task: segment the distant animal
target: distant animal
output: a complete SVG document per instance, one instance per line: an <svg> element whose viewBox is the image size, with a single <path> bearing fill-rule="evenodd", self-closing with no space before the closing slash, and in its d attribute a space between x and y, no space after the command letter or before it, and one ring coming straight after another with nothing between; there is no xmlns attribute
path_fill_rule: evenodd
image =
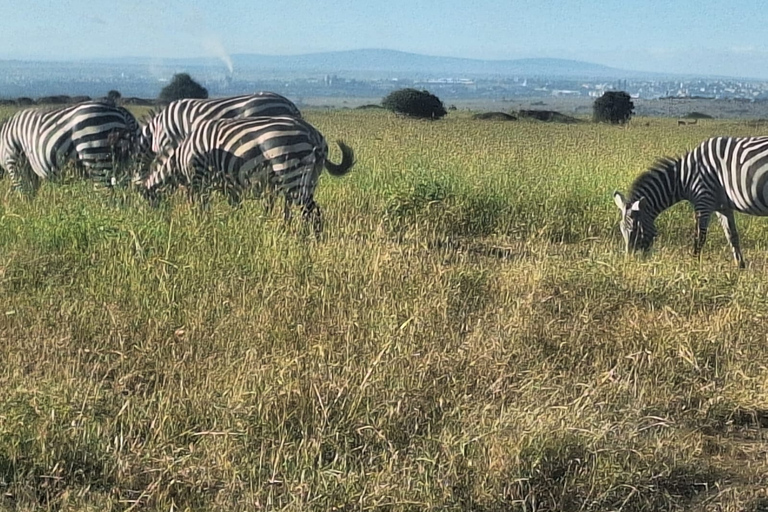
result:
<svg viewBox="0 0 768 512"><path fill-rule="evenodd" d="M620 226L627 252L642 251L648 253L656 236L655 219L663 211L682 200L690 201L695 211L696 231L693 249L694 255L699 255L704 244L711 215L716 213L732 249L733 257L740 267L744 267L745 263L741 251L734 216L734 211L757 216L768 216L768 137L714 137L705 141L691 151L678 158L662 158L646 171L639 175L630 188L628 200L618 191L614 193L614 200L621 213Z"/></svg>
<svg viewBox="0 0 768 512"><path fill-rule="evenodd" d="M139 134L139 126L134 116L126 109L96 101L89 101L74 105L48 110L30 108L18 111L0 126L0 164L8 173L14 189L30 197L36 196L41 180L58 175L65 164L71 160L84 170L87 176L109 186L115 177L111 174L117 161L125 161L130 157Z"/></svg>
<svg viewBox="0 0 768 512"><path fill-rule="evenodd" d="M257 92L259 93L216 99L182 99L174 101L158 112L151 113L142 128L139 146L142 157L141 162L144 169L154 156L166 149L179 143L193 130L197 123L211 120L258 117L288 116L301 118L300 110L293 102L281 95L271 92Z"/></svg>
<svg viewBox="0 0 768 512"><path fill-rule="evenodd" d="M354 164L354 151L342 141L337 141L342 153L342 161L338 165L328 160L328 146L322 134L305 120L284 116L206 121L198 123L189 135L175 147L167 148L154 160L150 173L142 184L145 197L156 202L158 192L171 190L181 185L187 188L190 198L199 199L205 204L211 191L218 190L226 195L231 204L236 205L240 203L243 192L258 186L259 190L281 193L285 199L284 219L290 221L290 205L295 204L301 205L303 220L311 222L317 235L322 231L321 211L314 201L314 192L324 166L333 177L347 174Z"/></svg>

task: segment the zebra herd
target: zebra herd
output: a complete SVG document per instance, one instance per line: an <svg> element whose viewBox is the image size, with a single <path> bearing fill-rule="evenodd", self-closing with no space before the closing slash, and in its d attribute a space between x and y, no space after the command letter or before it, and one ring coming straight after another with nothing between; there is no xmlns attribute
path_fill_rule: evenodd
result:
<svg viewBox="0 0 768 512"><path fill-rule="evenodd" d="M220 99L187 99L174 101L140 125L127 109L106 102L92 101L47 111L28 109L19 111L0 126L0 167L8 173L15 189L34 197L41 180L57 175L66 162L75 161L88 177L115 185L114 168L129 161L137 162L133 180L148 200L155 202L161 193L184 185L191 197L205 203L211 191L220 190L232 204L239 204L245 191L269 192L270 205L275 192L285 197L284 219L290 219L290 205L299 204L303 217L319 234L322 229L321 211L312 198L323 168L336 177L346 174L354 164L354 151L342 141L337 141L343 156L339 165L328 160L328 146L322 134L302 118L299 109L289 99L269 91L254 94ZM701 253L712 213L718 217L732 249L734 259L740 267L745 267L733 212L768 217L768 137L712 137L681 157L660 159L635 180L626 199L618 190L613 196L621 215L620 228L627 252L649 252L656 236L655 219L665 210L683 199L693 204L696 223L694 254Z"/></svg>
<svg viewBox="0 0 768 512"><path fill-rule="evenodd" d="M133 162L132 180L146 198L156 203L159 194L184 185L191 198L206 203L212 189L222 191L232 204L238 204L245 191L269 192L270 205L275 192L285 197L285 219L290 220L290 205L299 204L305 220L311 223L318 235L322 229L321 211L312 198L323 167L332 175L341 176L349 172L354 163L354 151L342 141L337 141L343 156L340 165L328 160L328 145L323 135L302 117L296 105L285 97L271 92L260 93L220 99L185 99L174 101L158 112L152 112L142 126L127 109L107 102L93 101L46 111L32 109L20 110L0 127L0 166L6 170L16 190L34 198L41 180L59 175L63 166L72 160L89 177L109 186L117 184L115 169L120 165Z"/></svg>

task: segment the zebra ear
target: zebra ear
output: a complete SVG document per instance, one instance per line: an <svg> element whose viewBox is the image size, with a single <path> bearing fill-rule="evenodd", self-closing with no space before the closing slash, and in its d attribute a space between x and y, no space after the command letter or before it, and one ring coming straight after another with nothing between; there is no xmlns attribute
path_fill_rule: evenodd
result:
<svg viewBox="0 0 768 512"><path fill-rule="evenodd" d="M629 208L630 211L640 211L641 207L645 202L645 197L641 197L641 198L631 204Z"/></svg>
<svg viewBox="0 0 768 512"><path fill-rule="evenodd" d="M626 201L624 197L620 192L616 191L615 191L613 196L615 203L619 209L623 211L626 207Z"/></svg>

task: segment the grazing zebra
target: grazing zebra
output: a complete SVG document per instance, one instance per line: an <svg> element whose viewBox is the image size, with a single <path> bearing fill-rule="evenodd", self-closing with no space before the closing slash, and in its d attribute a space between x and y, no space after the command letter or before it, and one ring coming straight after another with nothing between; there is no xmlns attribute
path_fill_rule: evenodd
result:
<svg viewBox="0 0 768 512"><path fill-rule="evenodd" d="M150 115L148 122L141 128L140 149L147 163L155 155L169 147L177 144L189 134L197 123L210 120L261 117L288 116L301 118L301 114L297 106L287 98L273 92L260 92L253 94L217 99L181 99L172 102L161 111Z"/></svg>
<svg viewBox="0 0 768 512"><path fill-rule="evenodd" d="M217 189L226 194L231 204L239 204L242 192L257 185L282 194L285 199L285 221L290 220L290 204L300 204L305 222L311 219L316 235L322 231L321 211L314 201L314 191L324 166L332 176L345 175L354 164L354 154L351 148L341 141L337 142L342 152L342 162L336 165L328 159L328 146L322 134L305 120L282 116L206 121L197 124L195 128L178 146L167 149L155 159L150 173L143 182L143 190L148 199L153 199L160 185L167 185L171 188L183 184L191 195L206 198L210 189Z"/></svg>
<svg viewBox="0 0 768 512"><path fill-rule="evenodd" d="M693 150L678 159L664 158L640 175L631 186L628 200L619 192L614 192L614 199L621 212L621 230L628 252L638 250L646 252L651 248L656 232L654 221L660 213L681 200L689 200L695 210L696 230L693 251L698 256L705 242L711 214L715 212L731 245L734 258L740 267L745 267L734 217L734 211L759 216L768 216L768 137L714 137L705 141Z"/></svg>
<svg viewBox="0 0 768 512"><path fill-rule="evenodd" d="M109 182L116 160L125 161L133 152L139 132L139 126L134 116L126 109L96 101L91 101L50 110L28 109L19 111L0 126L0 166L8 172L15 190L22 191L34 196L39 188L40 180L58 175L62 167L70 160L82 166L88 175L105 183Z"/></svg>

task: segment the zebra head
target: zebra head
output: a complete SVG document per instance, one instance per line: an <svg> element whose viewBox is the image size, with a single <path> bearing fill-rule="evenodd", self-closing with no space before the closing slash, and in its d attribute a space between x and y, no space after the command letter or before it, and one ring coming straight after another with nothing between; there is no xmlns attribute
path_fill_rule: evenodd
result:
<svg viewBox="0 0 768 512"><path fill-rule="evenodd" d="M165 194L169 193L175 190L179 185L184 183L185 176L181 173L179 157L179 153L175 147L171 147L164 150L154 158L150 165L150 170L146 177L139 181L142 194L148 199L153 200L157 198L158 192Z"/></svg>
<svg viewBox="0 0 768 512"><path fill-rule="evenodd" d="M646 253L651 249L656 233L653 219L651 215L647 212L648 202L645 197L641 197L637 200L628 202L620 192L616 191L614 194L614 200L621 213L620 229L625 243L625 248L627 253L638 251Z"/></svg>

